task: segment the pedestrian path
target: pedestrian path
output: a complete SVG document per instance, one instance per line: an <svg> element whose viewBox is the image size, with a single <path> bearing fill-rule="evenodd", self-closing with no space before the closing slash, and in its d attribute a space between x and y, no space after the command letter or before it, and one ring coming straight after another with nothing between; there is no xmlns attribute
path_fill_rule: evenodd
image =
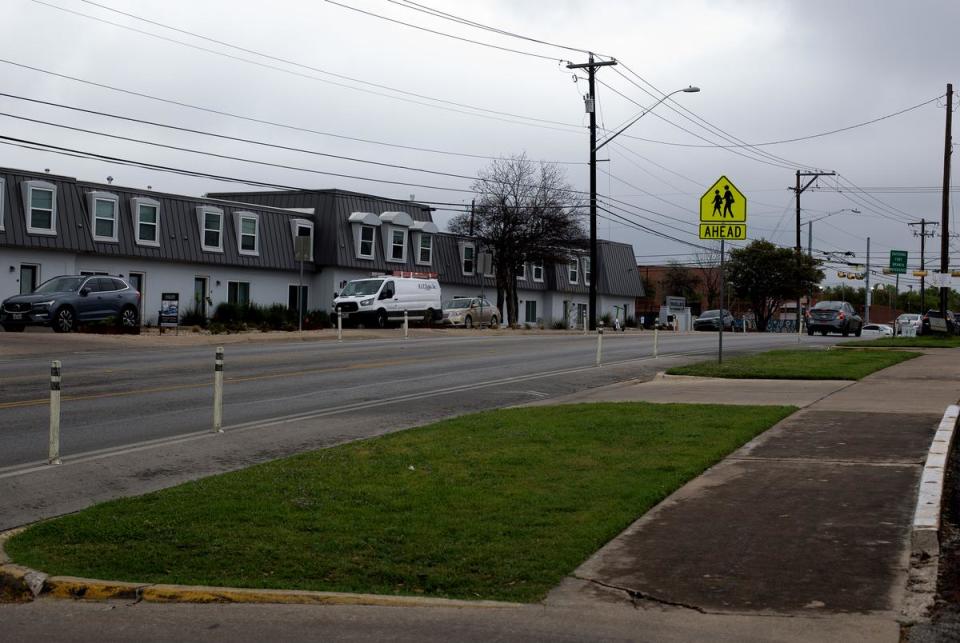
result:
<svg viewBox="0 0 960 643"><path fill-rule="evenodd" d="M734 403L795 404L804 407L672 495L596 553L547 598L548 605L630 602L643 599L715 613L814 615L854 613L879 615L894 622L906 584L910 526L923 459L945 407L960 399L960 363L954 351L936 351L874 374L856 383L723 382L665 378L596 392L596 400L639 400L685 402L717 402L721 396Z"/></svg>

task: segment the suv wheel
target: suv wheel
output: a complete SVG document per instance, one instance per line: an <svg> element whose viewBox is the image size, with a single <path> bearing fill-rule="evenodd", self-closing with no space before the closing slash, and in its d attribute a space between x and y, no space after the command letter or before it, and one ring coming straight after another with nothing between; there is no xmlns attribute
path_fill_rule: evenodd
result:
<svg viewBox="0 0 960 643"><path fill-rule="evenodd" d="M76 322L74 311L68 307L61 307L55 312L52 324L54 331L60 333L67 333L75 330Z"/></svg>
<svg viewBox="0 0 960 643"><path fill-rule="evenodd" d="M499 328L499 324L498 321L499 321L496 315L495 315L491 317L490 326L490 328Z"/></svg>
<svg viewBox="0 0 960 643"><path fill-rule="evenodd" d="M464 328L469 329L473 327L473 324L472 317L468 315L465 317L464 324Z"/></svg>
<svg viewBox="0 0 960 643"><path fill-rule="evenodd" d="M137 327L139 322L138 310L132 306L126 306L121 311L118 318L119 324L123 329L132 329Z"/></svg>

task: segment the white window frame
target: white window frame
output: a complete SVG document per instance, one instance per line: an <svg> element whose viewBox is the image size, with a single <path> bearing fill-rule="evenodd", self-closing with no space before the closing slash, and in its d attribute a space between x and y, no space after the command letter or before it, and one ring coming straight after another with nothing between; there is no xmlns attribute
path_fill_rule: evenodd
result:
<svg viewBox="0 0 960 643"><path fill-rule="evenodd" d="M532 281L539 283L544 283L544 265L542 261L541 261L537 263L531 263ZM539 277L537 276L539 271Z"/></svg>
<svg viewBox="0 0 960 643"><path fill-rule="evenodd" d="M579 260L575 259L567 264L568 280L571 285L579 285Z"/></svg>
<svg viewBox="0 0 960 643"><path fill-rule="evenodd" d="M432 265L433 247L433 234L427 233L420 233L416 250L416 263L419 265ZM426 260L421 259L423 250L428 250L428 256ZM426 240L427 246L423 247Z"/></svg>
<svg viewBox="0 0 960 643"><path fill-rule="evenodd" d="M210 206L198 206L197 209L199 228L200 242L202 250L208 252L223 252L224 222L224 212L222 209ZM206 214L211 214L215 215L219 218L218 241L218 245L214 246L206 244Z"/></svg>
<svg viewBox="0 0 960 643"><path fill-rule="evenodd" d="M475 269L475 274L479 268L479 259L480 255L488 255L490 258L489 267L490 265L490 272L484 272L482 276L485 277L495 277L495 272L496 268L494 264L494 254L492 251L476 252L475 254L476 256L475 260L477 263L477 269Z"/></svg>
<svg viewBox="0 0 960 643"><path fill-rule="evenodd" d="M246 256L259 256L259 250L260 246L259 241L260 237L259 230L259 215L255 213L247 211L236 211L234 214L238 254ZM254 220L254 247L252 250L243 248L243 224L244 220Z"/></svg>
<svg viewBox="0 0 960 643"><path fill-rule="evenodd" d="M516 280L521 281L526 281L527 267L527 263L523 262L521 266L521 271L522 269L523 274L515 275Z"/></svg>
<svg viewBox="0 0 960 643"><path fill-rule="evenodd" d="M160 202L157 200L144 197L133 197L130 201L132 220L134 227L134 238L137 245L156 247L160 246L161 231L160 224L161 217ZM156 220L154 224L144 223L144 225L154 225L156 233L155 240L144 239L140 237L141 216L141 207L151 207L155 208L156 216Z"/></svg>
<svg viewBox="0 0 960 643"><path fill-rule="evenodd" d="M27 233L31 234L50 235L55 236L57 232L57 185L45 181L35 180L22 182L23 194ZM32 211L32 195L34 190L42 190L52 192L51 203L51 228L38 228L33 226Z"/></svg>
<svg viewBox="0 0 960 643"><path fill-rule="evenodd" d="M477 257L476 248L473 243L462 243L460 246L460 256L461 272L463 276L472 276L476 274L477 265ZM466 248L470 248L472 256L471 259L472 264L470 272L468 272L465 265L466 259Z"/></svg>
<svg viewBox="0 0 960 643"><path fill-rule="evenodd" d="M584 285L590 285L590 281L592 280L592 267L590 257L583 257L581 269L583 277L583 281Z"/></svg>
<svg viewBox="0 0 960 643"><path fill-rule="evenodd" d="M5 196L6 186L4 178L0 177L0 231L5 231Z"/></svg>
<svg viewBox="0 0 960 643"><path fill-rule="evenodd" d="M390 225L388 229L389 248L385 248L386 261L393 263L406 263L407 259L407 251L409 231L403 227ZM394 240L394 236L397 231L401 233L403 238L402 247L402 254L401 258L394 258L393 251L396 245Z"/></svg>
<svg viewBox="0 0 960 643"><path fill-rule="evenodd" d="M375 227L370 225L360 224L358 234L357 257L364 259L375 259L375 244L376 234ZM370 231L370 237L369 241L370 245L370 253L368 254L363 253L362 249L365 242L364 237L363 239L365 229Z"/></svg>
<svg viewBox="0 0 960 643"><path fill-rule="evenodd" d="M119 233L119 198L116 194L100 191L92 191L87 193L92 238L96 242L118 243ZM99 235L97 232L97 221L102 218L97 216L97 206L99 202L107 202L112 204L113 211L112 222L112 235Z"/></svg>
<svg viewBox="0 0 960 643"><path fill-rule="evenodd" d="M296 239L301 228L309 230L310 248L310 254L307 261L314 261L314 223L309 219L291 219L291 230L292 238L291 240L294 245L294 251L296 247ZM259 227L258 229L258 238L259 236Z"/></svg>

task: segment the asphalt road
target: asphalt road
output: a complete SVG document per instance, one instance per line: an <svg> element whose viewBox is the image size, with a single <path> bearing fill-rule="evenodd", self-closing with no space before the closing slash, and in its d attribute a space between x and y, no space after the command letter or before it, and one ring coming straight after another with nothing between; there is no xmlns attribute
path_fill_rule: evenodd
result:
<svg viewBox="0 0 960 643"><path fill-rule="evenodd" d="M333 342L250 344L226 347L224 413L225 430L317 414L349 416L375 408L411 407L425 421L452 414L460 408L515 404L611 382L652 373L659 367L654 363L635 363L636 371L613 368L593 369L597 344L595 336L498 336L415 339L369 340L338 344ZM204 348L131 350L63 355L61 449L65 458L203 431L212 426L213 349ZM0 468L45 461L49 420L49 356L12 359L0 364ZM606 333L602 360L608 367L652 357L652 335ZM689 356L703 359L716 351L716 334L661 335L659 354L663 357ZM796 345L793 335L726 336L726 351L732 353ZM832 340L804 337L804 346Z"/></svg>

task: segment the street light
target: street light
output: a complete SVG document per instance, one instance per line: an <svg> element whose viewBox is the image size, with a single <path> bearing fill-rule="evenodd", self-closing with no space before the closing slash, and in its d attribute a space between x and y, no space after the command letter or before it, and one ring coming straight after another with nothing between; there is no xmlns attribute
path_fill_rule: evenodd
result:
<svg viewBox="0 0 960 643"><path fill-rule="evenodd" d="M597 284L599 272L597 245L597 219L596 152L609 143L660 104L677 93L696 93L700 91L699 87L690 86L676 90L665 95L650 107L646 109L617 131L605 137L601 142L597 143L595 137L595 103L587 102L587 108L591 117L590 181L590 254L591 278L589 286L589 326L592 331L596 328L597 306ZM592 69L591 67L590 84L590 98L595 100ZM569 68L576 68L581 66L573 65L568 65Z"/></svg>
<svg viewBox="0 0 960 643"><path fill-rule="evenodd" d="M840 210L829 212L821 216L807 221L808 229L808 256L812 256L812 223L829 217L838 214L845 212L849 212L855 214L859 214L862 212L858 209L854 209L845 208Z"/></svg>

